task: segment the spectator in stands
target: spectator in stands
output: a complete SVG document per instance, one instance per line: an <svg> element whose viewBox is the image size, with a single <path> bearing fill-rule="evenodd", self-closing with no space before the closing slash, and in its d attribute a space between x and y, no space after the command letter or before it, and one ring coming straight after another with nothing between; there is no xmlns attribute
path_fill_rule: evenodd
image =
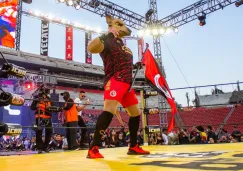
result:
<svg viewBox="0 0 243 171"><path fill-rule="evenodd" d="M120 131L118 132L120 135L120 132L123 136L124 141L126 137L126 134L124 126L121 126Z"/></svg>
<svg viewBox="0 0 243 171"><path fill-rule="evenodd" d="M151 145L156 145L156 137L154 133L153 133L149 135L149 140L148 144Z"/></svg>
<svg viewBox="0 0 243 171"><path fill-rule="evenodd" d="M123 134L121 131L118 136L118 147L123 147L127 146L127 145L125 141L125 137L124 139Z"/></svg>
<svg viewBox="0 0 243 171"><path fill-rule="evenodd" d="M168 129L167 128L163 128L162 131L163 144L166 145L168 145Z"/></svg>
<svg viewBox="0 0 243 171"><path fill-rule="evenodd" d="M77 106L78 116L78 123L79 127L82 127L81 130L80 148L81 148L85 147L84 143L85 143L86 134L87 130L86 129L86 125L82 117L82 112L89 103L89 99L87 99L86 98L85 103L86 104L82 105L82 101L85 99L86 95L85 96L85 91L80 91L79 95L80 96L73 101L75 102Z"/></svg>
<svg viewBox="0 0 243 171"><path fill-rule="evenodd" d="M208 126L207 129L207 141L212 142L210 143L215 142L217 141L217 137L214 130L213 130L212 126ZM213 141L211 140L210 139L210 138L214 140Z"/></svg>
<svg viewBox="0 0 243 171"><path fill-rule="evenodd" d="M219 142L222 142L222 139L224 143L225 139L227 139L228 136L227 131L225 129L220 128L219 132L218 132L217 138ZM224 139L224 140L223 140Z"/></svg>
<svg viewBox="0 0 243 171"><path fill-rule="evenodd" d="M229 142L232 143L237 143L238 141L234 136L230 135L229 138Z"/></svg>
<svg viewBox="0 0 243 171"><path fill-rule="evenodd" d="M201 143L207 143L207 135L204 128L202 126L198 126L197 129L200 133Z"/></svg>
<svg viewBox="0 0 243 171"><path fill-rule="evenodd" d="M187 133L187 129L183 130L185 129L181 128L180 129L178 133L178 136L179 144L189 144L189 134Z"/></svg>
<svg viewBox="0 0 243 171"><path fill-rule="evenodd" d="M119 146L118 145L118 140L116 132L113 128L110 132L109 143L109 147L112 148Z"/></svg>
<svg viewBox="0 0 243 171"><path fill-rule="evenodd" d="M20 139L17 139L16 148L17 151L21 151L25 150L25 146L24 145Z"/></svg>
<svg viewBox="0 0 243 171"><path fill-rule="evenodd" d="M61 93L61 95L65 101L64 107L63 108L65 115L66 123L66 127L77 127L78 123L78 112L75 104L73 99L71 98L69 93L65 91L66 92ZM76 128L67 128L66 130L66 134L68 145L68 150L76 150L78 147L76 142L77 130Z"/></svg>
<svg viewBox="0 0 243 171"><path fill-rule="evenodd" d="M100 147L103 148L108 148L109 145L108 140L106 132L105 134L103 134L101 138L101 142Z"/></svg>
<svg viewBox="0 0 243 171"><path fill-rule="evenodd" d="M89 146L92 144L94 136L94 133L90 133L89 138Z"/></svg>
<svg viewBox="0 0 243 171"><path fill-rule="evenodd" d="M199 130L195 127L193 127L191 133L190 132L190 137L189 141L193 144L197 144L201 143L201 138Z"/></svg>
<svg viewBox="0 0 243 171"><path fill-rule="evenodd" d="M232 135L233 138L239 142L241 142L241 132L239 131L237 126L234 126L234 130L231 135Z"/></svg>
<svg viewBox="0 0 243 171"><path fill-rule="evenodd" d="M30 145L30 149L33 151L35 151L37 149L36 144L36 137L32 137Z"/></svg>
<svg viewBox="0 0 243 171"><path fill-rule="evenodd" d="M161 145L165 142L164 141L162 137L162 134L159 132L157 133L155 139L156 137L155 142L155 144L157 145Z"/></svg>
<svg viewBox="0 0 243 171"><path fill-rule="evenodd" d="M61 139L63 143L62 145L62 149L66 150L67 148L68 150L68 145L67 138L64 137L66 136L62 136Z"/></svg>
<svg viewBox="0 0 243 171"><path fill-rule="evenodd" d="M129 130L126 134L125 141L128 146L130 145L130 134Z"/></svg>

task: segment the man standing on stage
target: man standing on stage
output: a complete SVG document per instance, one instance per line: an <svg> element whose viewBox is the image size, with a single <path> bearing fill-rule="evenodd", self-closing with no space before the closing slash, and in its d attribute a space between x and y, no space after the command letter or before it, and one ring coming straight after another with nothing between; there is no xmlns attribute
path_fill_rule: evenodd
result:
<svg viewBox="0 0 243 171"><path fill-rule="evenodd" d="M87 131L85 127L86 127L86 125L82 117L82 112L89 103L89 99L86 100L84 105L81 104L84 99L85 99L86 95L85 96L85 91L80 91L79 96L79 97L74 100L75 105L76 103L78 114L78 123L79 127L83 127L81 129L81 133L80 148L82 148L86 146L84 145L86 133Z"/></svg>
<svg viewBox="0 0 243 171"><path fill-rule="evenodd" d="M127 28L125 24L122 20L114 18L111 16L106 16L106 20L108 27L108 32L94 39L89 43L88 48L89 52L94 53L99 53L103 61L104 65L105 76L104 89L104 108L102 113L100 114L96 124L96 128L93 142L88 152L87 158L104 158L102 154L99 153L99 146L101 141L101 137L104 135L105 131L109 126L112 120L114 114L116 114L119 103L125 108L130 117L128 125L129 126L130 138L131 145L130 146L127 153L129 155L141 155L150 154L150 152L144 150L138 145L137 140L137 133L139 128L140 118L140 110L138 104L138 100L135 93L134 89L130 89L132 85L132 70L135 68L141 68L141 63L137 63L134 67L133 64L133 55L130 49L123 44L122 37L131 35L131 30Z"/></svg>
<svg viewBox="0 0 243 171"><path fill-rule="evenodd" d="M63 108L65 116L66 122L66 127L77 127L78 121L78 114L77 110L76 105L73 100L74 99L70 98L70 94L69 93L65 91L66 92L61 93L61 95L65 101L64 107ZM68 150L76 150L77 148L77 144L76 140L77 134L77 129L75 128L67 128L66 131L66 135L68 143Z"/></svg>
<svg viewBox="0 0 243 171"><path fill-rule="evenodd" d="M32 103L30 107L31 109L35 111L36 124L37 126L46 127L52 127L51 117L51 113L46 109L51 106L51 102L49 96L48 98L47 94L40 94L40 96L39 100L35 99ZM45 128L45 141L43 144L42 137L43 128L39 128L37 129L36 130L36 145L38 150L38 154L41 154L43 150L44 151L48 153L49 151L49 150L48 146L51 139L51 137L53 130L50 128Z"/></svg>

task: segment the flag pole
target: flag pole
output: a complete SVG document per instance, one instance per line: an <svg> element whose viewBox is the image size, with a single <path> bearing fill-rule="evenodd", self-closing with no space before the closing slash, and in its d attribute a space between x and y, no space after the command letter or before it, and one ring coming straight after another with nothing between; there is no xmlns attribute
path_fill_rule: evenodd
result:
<svg viewBox="0 0 243 171"><path fill-rule="evenodd" d="M137 68L135 72L134 76L132 80L131 86L130 86L129 90L130 92L135 82L137 74L140 68ZM147 43L146 42L146 47L144 53L143 51L142 57L140 62L142 62L143 58L144 58L144 54L147 50L149 48L149 44Z"/></svg>

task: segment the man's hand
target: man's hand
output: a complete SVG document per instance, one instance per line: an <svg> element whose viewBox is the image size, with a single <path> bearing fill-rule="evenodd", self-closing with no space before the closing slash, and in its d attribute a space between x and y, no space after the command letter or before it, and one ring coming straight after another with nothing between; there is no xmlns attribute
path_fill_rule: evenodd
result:
<svg viewBox="0 0 243 171"><path fill-rule="evenodd" d="M85 102L85 105L88 105L89 104L89 100L88 98Z"/></svg>
<svg viewBox="0 0 243 171"><path fill-rule="evenodd" d="M139 62L135 63L133 69L140 69L138 70L142 69L143 65L141 61L137 61Z"/></svg>

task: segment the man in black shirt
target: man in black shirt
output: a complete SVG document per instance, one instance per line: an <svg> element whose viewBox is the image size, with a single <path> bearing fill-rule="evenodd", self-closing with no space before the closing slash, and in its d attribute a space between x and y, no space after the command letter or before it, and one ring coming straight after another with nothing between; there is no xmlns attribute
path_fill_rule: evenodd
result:
<svg viewBox="0 0 243 171"><path fill-rule="evenodd" d="M241 142L241 132L239 131L237 126L234 126L234 131L232 133L232 137L238 141L239 142Z"/></svg>
<svg viewBox="0 0 243 171"><path fill-rule="evenodd" d="M216 141L217 143L217 137L214 131L213 130L212 126L208 126L207 133L207 141L209 141L211 137L213 139L215 143Z"/></svg>

